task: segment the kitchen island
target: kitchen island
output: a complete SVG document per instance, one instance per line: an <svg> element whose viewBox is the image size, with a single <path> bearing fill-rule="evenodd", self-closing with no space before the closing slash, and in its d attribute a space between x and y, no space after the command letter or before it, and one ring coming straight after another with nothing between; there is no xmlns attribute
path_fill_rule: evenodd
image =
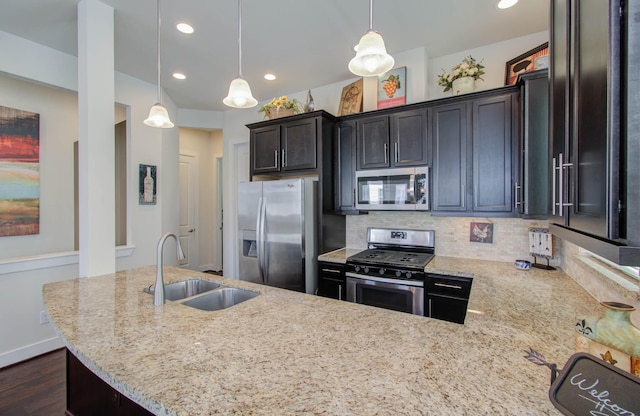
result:
<svg viewBox="0 0 640 416"><path fill-rule="evenodd" d="M394 311L314 296L166 266L165 283L198 277L261 292L259 296L222 311L204 312L173 301L154 308L152 296L142 291L155 281L155 267L150 266L98 277L77 279L44 285L44 301L52 323L70 351L91 371L129 398L155 414L180 415L222 414L313 415L446 415L559 414L548 399L549 369L535 366L522 357L530 346L561 367L573 352L574 318L579 315L599 315L600 305L563 272L539 270L521 271L509 263L436 257L428 267L443 272L473 274L474 279L465 326Z"/></svg>

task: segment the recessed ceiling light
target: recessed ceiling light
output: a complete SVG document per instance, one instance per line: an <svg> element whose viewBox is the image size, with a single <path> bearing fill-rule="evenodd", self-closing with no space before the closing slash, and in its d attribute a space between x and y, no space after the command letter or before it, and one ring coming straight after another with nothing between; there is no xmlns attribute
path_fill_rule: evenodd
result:
<svg viewBox="0 0 640 416"><path fill-rule="evenodd" d="M276 76L273 74L267 73L269 74L265 74L264 77L267 80L271 81L276 79Z"/></svg>
<svg viewBox="0 0 640 416"><path fill-rule="evenodd" d="M502 9L506 9L511 7L515 5L518 1L519 0L500 0L497 5L498 8Z"/></svg>
<svg viewBox="0 0 640 416"><path fill-rule="evenodd" d="M187 34L191 34L194 33L194 28L190 25L188 23L182 22L178 22L176 25L177 30L178 30L183 33Z"/></svg>
<svg viewBox="0 0 640 416"><path fill-rule="evenodd" d="M176 79L181 80L187 79L185 74L178 72L176 72L171 75Z"/></svg>

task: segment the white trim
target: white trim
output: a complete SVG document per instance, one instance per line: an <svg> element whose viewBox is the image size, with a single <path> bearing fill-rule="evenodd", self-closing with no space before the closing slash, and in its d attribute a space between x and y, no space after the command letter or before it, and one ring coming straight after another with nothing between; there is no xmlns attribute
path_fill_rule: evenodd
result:
<svg viewBox="0 0 640 416"><path fill-rule="evenodd" d="M3 368L9 365L15 364L26 360L58 349L64 347L64 344L61 338L57 336L10 351L0 354L0 368Z"/></svg>
<svg viewBox="0 0 640 416"><path fill-rule="evenodd" d="M0 260L0 275L47 268L58 267L68 265L78 264L79 260L79 251L71 251L69 252L64 252L8 259ZM136 247L136 245L116 246L116 258L126 257L132 254Z"/></svg>

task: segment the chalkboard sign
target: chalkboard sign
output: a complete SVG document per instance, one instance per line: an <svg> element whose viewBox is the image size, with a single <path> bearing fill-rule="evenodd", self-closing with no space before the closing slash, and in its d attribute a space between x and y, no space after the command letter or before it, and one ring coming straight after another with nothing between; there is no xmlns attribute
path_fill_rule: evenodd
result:
<svg viewBox="0 0 640 416"><path fill-rule="evenodd" d="M553 404L565 415L588 416L640 416L640 379L591 355L583 353L577 353L570 358L558 377L551 386L549 396Z"/></svg>

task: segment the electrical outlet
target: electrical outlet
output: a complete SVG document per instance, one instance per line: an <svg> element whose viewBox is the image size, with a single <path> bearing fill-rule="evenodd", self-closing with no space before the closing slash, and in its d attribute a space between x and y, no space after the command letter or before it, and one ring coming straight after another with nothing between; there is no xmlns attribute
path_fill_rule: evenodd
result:
<svg viewBox="0 0 640 416"><path fill-rule="evenodd" d="M42 325L46 324L50 322L49 317L46 311L42 310L40 313L40 324Z"/></svg>

